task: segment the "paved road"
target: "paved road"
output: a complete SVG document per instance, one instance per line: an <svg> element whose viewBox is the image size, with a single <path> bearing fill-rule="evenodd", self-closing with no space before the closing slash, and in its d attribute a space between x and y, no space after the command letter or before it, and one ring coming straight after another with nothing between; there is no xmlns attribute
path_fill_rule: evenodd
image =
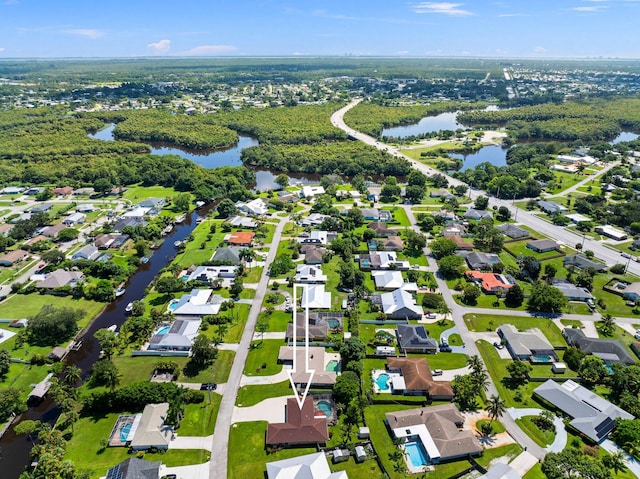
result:
<svg viewBox="0 0 640 479"><path fill-rule="evenodd" d="M628 264L628 271L636 275L640 275L640 263L631 262L627 263L625 259L621 257L619 252L609 248L600 242L572 232L563 227L553 225L540 217L513 205L511 200L502 200L490 197L489 206L506 206L512 213L514 220L569 246L573 246L584 241L584 250L590 250L594 252L596 257L611 265L618 263L623 263ZM345 113L359 103L362 99L358 99L337 111L330 117L333 125L341 129L353 138L407 160L417 169L428 175L437 173L446 176L451 186L466 184L459 180L447 175L443 172L434 169L401 153L397 148L385 144L370 136L355 130L345 124L343 118ZM470 198L474 199L479 196L487 194L483 190L470 189L469 194Z"/></svg>
<svg viewBox="0 0 640 479"><path fill-rule="evenodd" d="M228 444L237 393L247 357L258 317L264 297L267 291L269 278L267 274L269 266L275 258L277 247L272 247L269 251L248 318L232 367L224 392L218 413L211 446L210 478L223 479L227 477L228 457ZM281 219L276 228L272 244L277 246L280 241L284 227L289 218L285 217Z"/></svg>

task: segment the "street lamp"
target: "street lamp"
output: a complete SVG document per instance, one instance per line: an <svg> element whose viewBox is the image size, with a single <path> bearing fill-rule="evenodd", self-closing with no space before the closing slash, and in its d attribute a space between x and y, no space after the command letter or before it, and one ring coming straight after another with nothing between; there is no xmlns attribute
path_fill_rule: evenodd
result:
<svg viewBox="0 0 640 479"><path fill-rule="evenodd" d="M629 255L628 259L624 272L626 274L628 270L632 257L633 256Z"/></svg>

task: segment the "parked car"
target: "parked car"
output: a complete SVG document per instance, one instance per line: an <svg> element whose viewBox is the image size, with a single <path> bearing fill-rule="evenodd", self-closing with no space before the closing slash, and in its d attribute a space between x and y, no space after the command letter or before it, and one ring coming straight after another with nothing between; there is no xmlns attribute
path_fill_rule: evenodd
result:
<svg viewBox="0 0 640 479"><path fill-rule="evenodd" d="M432 371L432 375L435 376L439 376L443 374L443 370L439 369L435 369Z"/></svg>
<svg viewBox="0 0 640 479"><path fill-rule="evenodd" d="M634 333L634 338L636 339L640 339L640 330L636 330L635 335Z"/></svg>
<svg viewBox="0 0 640 479"><path fill-rule="evenodd" d="M452 348L448 346L443 346L442 344L439 348L439 351L442 352L452 352Z"/></svg>
<svg viewBox="0 0 640 479"><path fill-rule="evenodd" d="M502 343L498 342L495 342L494 341L493 346L497 348L495 349L499 349L499 350L504 348L504 345Z"/></svg>
<svg viewBox="0 0 640 479"><path fill-rule="evenodd" d="M216 390L217 388L217 384L215 383L202 383L200 389L201 390L205 391L208 390Z"/></svg>
<svg viewBox="0 0 640 479"><path fill-rule="evenodd" d="M622 251L621 256L624 258L631 258L631 255L627 253L623 252Z"/></svg>

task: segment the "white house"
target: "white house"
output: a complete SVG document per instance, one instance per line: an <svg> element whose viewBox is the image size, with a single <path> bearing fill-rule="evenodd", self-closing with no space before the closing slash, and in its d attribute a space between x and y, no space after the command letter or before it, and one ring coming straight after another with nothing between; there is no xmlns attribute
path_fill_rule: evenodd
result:
<svg viewBox="0 0 640 479"><path fill-rule="evenodd" d="M401 289L397 289L391 292L381 294L380 297L382 305L382 311L388 316L392 318L411 319L418 319L422 318L422 308L416 304L414 297L408 291Z"/></svg>
<svg viewBox="0 0 640 479"><path fill-rule="evenodd" d="M258 198L251 201L245 203L245 202L238 201L236 204L237 209L248 215L263 216L267 214L268 210L267 206L262 199Z"/></svg>
<svg viewBox="0 0 640 479"><path fill-rule="evenodd" d="M301 307L305 308L307 306L311 309L331 309L331 292L325 292L325 286L322 284L312 284L304 288L301 300Z"/></svg>
<svg viewBox="0 0 640 479"><path fill-rule="evenodd" d="M317 283L326 283L328 277L324 275L320 265L310 264L298 264L296 270L295 282L300 283L306 283L310 284Z"/></svg>
<svg viewBox="0 0 640 479"><path fill-rule="evenodd" d="M225 265L221 266L199 266L186 278L189 282L193 280L210 283L219 278L226 278L231 279L235 278L237 270L237 266L229 265Z"/></svg>
<svg viewBox="0 0 640 479"><path fill-rule="evenodd" d="M313 198L313 197L318 195L325 194L325 189L321 186L303 186L301 190L300 195L302 198Z"/></svg>
<svg viewBox="0 0 640 479"><path fill-rule="evenodd" d="M173 314L177 316L190 316L201 317L209 315L214 315L219 312L221 303L216 300L212 289L194 289L187 295L183 295L178 301L173 309Z"/></svg>
<svg viewBox="0 0 640 479"><path fill-rule="evenodd" d="M123 214L122 216L128 218L142 218L151 212L151 208L137 206L134 209Z"/></svg>
<svg viewBox="0 0 640 479"><path fill-rule="evenodd" d="M266 466L268 479L349 479L346 471L331 472L324 452L317 452L309 454L267 463Z"/></svg>
<svg viewBox="0 0 640 479"><path fill-rule="evenodd" d="M69 226L73 226L79 224L84 223L86 216L87 215L79 212L76 212L63 219L62 222L65 225Z"/></svg>
<svg viewBox="0 0 640 479"><path fill-rule="evenodd" d="M617 229L609 225L596 226L595 230L596 232L613 239L619 241L627 239L628 235L623 231Z"/></svg>

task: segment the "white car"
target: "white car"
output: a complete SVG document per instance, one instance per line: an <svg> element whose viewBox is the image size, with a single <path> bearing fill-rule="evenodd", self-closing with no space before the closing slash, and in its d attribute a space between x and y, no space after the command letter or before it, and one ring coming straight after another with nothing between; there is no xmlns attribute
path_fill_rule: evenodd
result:
<svg viewBox="0 0 640 479"><path fill-rule="evenodd" d="M637 330L634 335L635 340L636 339L640 339L640 330Z"/></svg>

